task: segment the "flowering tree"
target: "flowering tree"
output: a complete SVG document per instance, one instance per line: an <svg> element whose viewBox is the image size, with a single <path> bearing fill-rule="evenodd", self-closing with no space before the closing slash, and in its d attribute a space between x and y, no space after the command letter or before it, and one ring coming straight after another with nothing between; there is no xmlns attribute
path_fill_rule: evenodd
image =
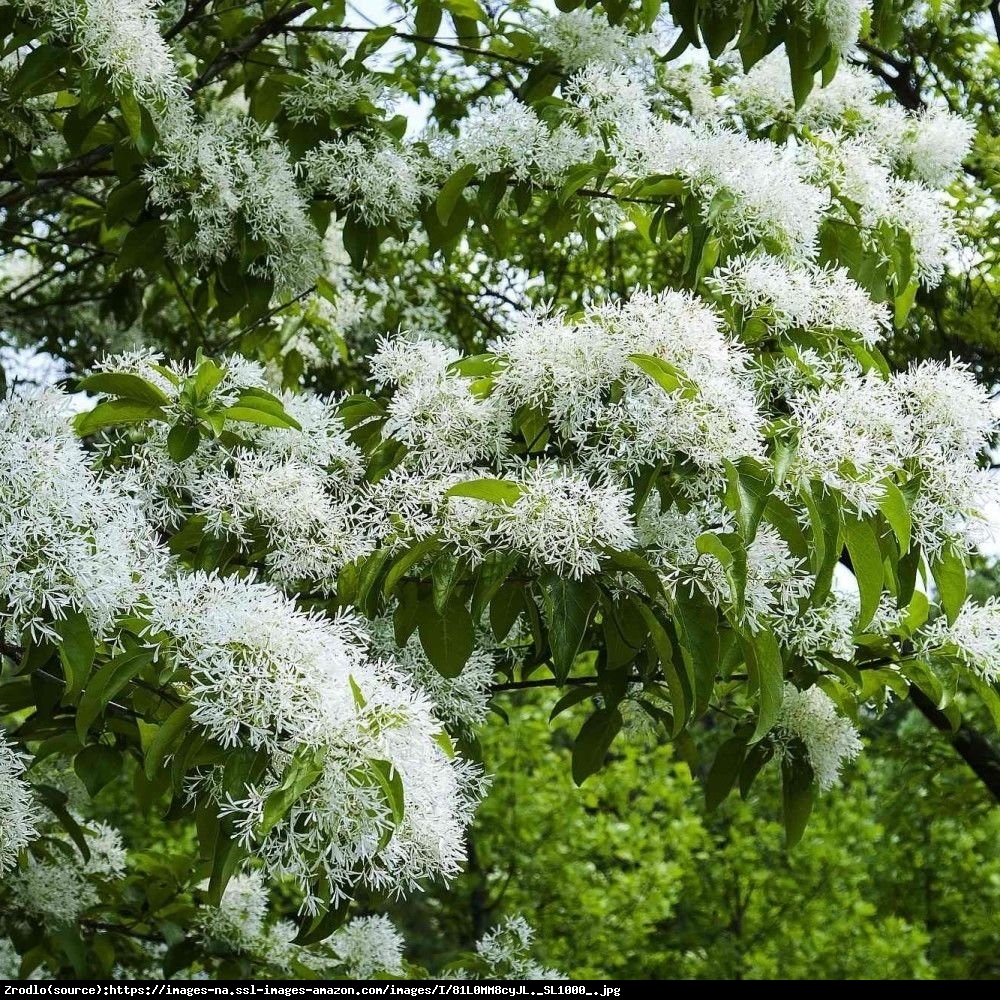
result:
<svg viewBox="0 0 1000 1000"><path fill-rule="evenodd" d="M455 874L464 862L464 831L487 786L474 737L506 690L560 688L551 712L586 706L571 758L577 783L600 768L627 715L642 712L675 742L709 716L730 732L708 774L709 801L749 789L762 767L780 768L788 841L801 837L817 788L834 794L841 765L862 750L854 720L909 691L958 727L952 692L971 690L997 715L998 606L965 604L966 560L996 489L979 459L995 428L987 393L962 363L926 362L891 371L879 347L961 257L950 186L973 138L972 124L943 108L908 112L850 58L862 27L873 40L898 28L900 13L847 0L777 4L626 3L482 6L475 0L419 0L368 13L334 3L107 0L31 0L2 8L3 213L7 336L61 359L75 394L17 386L0 411L0 599L3 639L0 854L4 961L13 975L419 975L373 902ZM490 932L454 975L536 977L527 926L516 919ZM129 832L127 850L117 829L136 808L165 822Z"/></svg>

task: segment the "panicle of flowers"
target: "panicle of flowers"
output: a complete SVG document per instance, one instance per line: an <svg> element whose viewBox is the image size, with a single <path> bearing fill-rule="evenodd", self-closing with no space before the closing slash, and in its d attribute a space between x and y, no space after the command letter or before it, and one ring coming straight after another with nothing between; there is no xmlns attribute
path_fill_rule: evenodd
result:
<svg viewBox="0 0 1000 1000"><path fill-rule="evenodd" d="M99 897L96 887L77 862L56 851L50 858L39 860L30 857L8 880L15 905L29 915L39 918L49 927L57 927L76 922L84 911L97 904Z"/></svg>
<svg viewBox="0 0 1000 1000"><path fill-rule="evenodd" d="M863 12L870 10L871 5L869 0L804 0L804 5L807 10L812 9L829 30L831 44L838 52L845 53L853 49L861 30Z"/></svg>
<svg viewBox="0 0 1000 1000"><path fill-rule="evenodd" d="M816 480L839 491L855 510L866 515L874 512L884 492L882 480L902 467L911 447L912 421L900 404L899 396L892 384L875 372L862 374L845 370L839 383L813 390L805 389L789 398L788 403L798 429L798 445L790 472L792 478L807 487L810 480Z"/></svg>
<svg viewBox="0 0 1000 1000"><path fill-rule="evenodd" d="M289 89L283 96L282 101L290 119L297 122L307 122L326 118L333 112L344 110L359 104L367 104L383 113L389 111L402 95L376 75L362 70L350 71L334 60L322 60L310 64L301 83Z"/></svg>
<svg viewBox="0 0 1000 1000"><path fill-rule="evenodd" d="M200 930L203 936L209 940L226 944L235 950L250 953L258 952L265 933L265 923L268 913L269 898L261 873L254 869L233 876L229 881L217 907L207 907L202 910Z"/></svg>
<svg viewBox="0 0 1000 1000"><path fill-rule="evenodd" d="M207 469L190 482L191 510L205 516L207 529L217 536L232 535L249 544L258 528L267 540L266 566L272 579L287 583L309 579L330 587L341 567L370 552L372 547L356 506L338 498L330 488L333 481L328 475L294 458L277 458L266 453L242 449L233 453L228 463Z"/></svg>
<svg viewBox="0 0 1000 1000"><path fill-rule="evenodd" d="M21 851L39 835L38 826L40 816L29 784L24 780L25 758L0 733L0 877L15 866Z"/></svg>
<svg viewBox="0 0 1000 1000"><path fill-rule="evenodd" d="M615 154L631 170L633 159L642 159L642 140L649 132L655 119L650 106L650 94L645 83L623 69L611 68L600 65L587 65L563 84L562 93L566 100L578 110L580 123L590 134L606 137L612 141Z"/></svg>
<svg viewBox="0 0 1000 1000"><path fill-rule="evenodd" d="M906 233L911 241L915 276L931 288L941 280L949 258L958 246L954 214L947 204L942 192L931 189L922 183L893 176L886 157L871 140L864 138L841 139L835 136L827 136L815 147L817 174L824 176L838 197L857 204L865 236L870 240L872 231L884 223Z"/></svg>
<svg viewBox="0 0 1000 1000"><path fill-rule="evenodd" d="M55 390L12 397L0 404L0 493L5 498L0 513L0 590L6 609L3 616L15 635L26 629L35 637L55 635L51 624L76 610L85 613L96 635L108 634L117 616L134 610L144 581L157 579L165 557L129 489L133 485L128 477L114 484L98 479L70 425L71 414L66 397Z"/></svg>
<svg viewBox="0 0 1000 1000"><path fill-rule="evenodd" d="M116 879L125 877L128 858L126 849L119 831L103 822L76 817L78 822L86 837L90 858L83 862L82 869L86 875L109 879Z"/></svg>
<svg viewBox="0 0 1000 1000"><path fill-rule="evenodd" d="M37 858L29 855L9 878L15 904L19 909L44 921L47 926L54 927L75 923L80 915L99 901L98 884L125 877L126 853L118 831L102 823L85 822L82 826L91 854L85 859L77 844L59 833L55 833L61 848L51 849L48 856Z"/></svg>
<svg viewBox="0 0 1000 1000"><path fill-rule="evenodd" d="M953 180L971 146L976 131L972 122L945 109L936 107L927 110L923 115L910 119L908 128L905 134L901 153L909 162L918 178L932 187L943 187Z"/></svg>
<svg viewBox="0 0 1000 1000"><path fill-rule="evenodd" d="M781 709L772 734L783 753L794 753L788 742L793 739L802 742L815 779L821 790L827 791L835 785L844 764L855 759L863 748L859 733L850 721L839 714L833 700L816 685L800 690L786 681Z"/></svg>
<svg viewBox="0 0 1000 1000"><path fill-rule="evenodd" d="M336 931L323 943L323 947L332 952L343 966L347 977L355 979L371 979L379 972L395 976L403 974L403 937L385 915L368 915L354 918Z"/></svg>
<svg viewBox="0 0 1000 1000"><path fill-rule="evenodd" d="M998 418L994 413L989 392L974 376L965 363L955 361L945 362L926 360L911 365L906 371L893 376L893 381L900 394L904 406L913 418L913 434L918 453L925 450L936 458L948 456L976 459L998 428Z"/></svg>
<svg viewBox="0 0 1000 1000"><path fill-rule="evenodd" d="M368 658L367 638L358 622L346 616L331 619L305 613L270 585L193 573L182 576L156 596L150 614L150 630L190 674L187 694L194 708L192 718L225 746L243 745L268 750L272 762L263 777L239 790L223 790L211 772L203 777L203 786L219 800L221 811L232 817L240 839L262 860L267 874L293 876L305 894L304 908L313 913L320 904L313 891L320 884L338 900L359 883L377 891L404 892L427 878L453 876L464 856L463 833L483 789L478 770L446 753L437 738L440 731L429 701L413 691L393 667ZM278 824L264 824L264 805L283 783L288 768L307 768L314 779ZM402 803L387 800L385 786L392 775L401 785Z"/></svg>
<svg viewBox="0 0 1000 1000"><path fill-rule="evenodd" d="M558 980L567 978L562 974L541 965L531 957L530 951L534 938L534 931L521 915L506 919L487 933L477 942L476 951L479 963L475 969L460 969L451 973L447 978L460 979Z"/></svg>
<svg viewBox="0 0 1000 1000"><path fill-rule="evenodd" d="M505 364L496 377L496 392L510 400L512 407L528 404L542 408L561 435L576 445L584 462L595 469L632 468L653 458L670 461L680 452L707 468L720 468L723 460L760 453L760 414L745 351L722 333L717 315L699 299L671 290L657 295L639 291L625 304L612 303L591 309L579 322L569 323L560 315L528 314L510 335L495 342L494 349ZM677 389L668 392L640 369L630 355L650 355L668 363L677 372ZM612 403L611 390L620 385L620 398Z"/></svg>
<svg viewBox="0 0 1000 1000"><path fill-rule="evenodd" d="M404 225L415 217L421 206L433 193L439 167L426 154L416 147L384 138L371 137L366 138L353 134L335 141L323 141L304 156L302 166L312 189L349 207L370 224L379 225L393 221Z"/></svg>
<svg viewBox="0 0 1000 1000"><path fill-rule="evenodd" d="M421 461L430 467L442 470L465 466L481 459L498 460L508 450L511 413L503 396L477 394L473 383L451 367L462 359L460 352L437 341L402 336L382 339L370 361L373 381L380 386L396 385L389 404L384 433L406 444Z"/></svg>
<svg viewBox="0 0 1000 1000"><path fill-rule="evenodd" d="M874 302L865 290L849 277L845 269L787 262L765 253L733 258L707 279L708 286L749 313L764 309L768 326L778 332L794 328L840 330L857 334L868 347L880 341L891 324L886 304Z"/></svg>
<svg viewBox="0 0 1000 1000"><path fill-rule="evenodd" d="M517 180L548 184L555 183L573 166L590 162L596 153L596 144L592 137L583 135L567 124L560 124L552 128L540 119L532 109L519 101L491 98L482 104L475 106L463 123L448 157L454 169L468 165L474 167L480 177L509 170Z"/></svg>
<svg viewBox="0 0 1000 1000"><path fill-rule="evenodd" d="M624 67L633 65L654 47L654 38L650 35L634 35L621 25L611 25L602 11L588 9L581 7L573 11L560 13L544 19L538 27L538 37L541 44L553 52L563 68L572 72L589 65L605 67Z"/></svg>
<svg viewBox="0 0 1000 1000"><path fill-rule="evenodd" d="M620 159L633 162L631 169L641 176L658 175L679 176L701 198L704 216L712 215L713 224L731 233L736 239L754 243L763 241L776 246L793 259L805 261L814 256L820 221L830 202L828 191L807 182L798 152L794 147L782 148L764 140L752 140L734 130L695 123L688 126L659 120L641 137L624 137L638 143L638 150L623 150Z"/></svg>
<svg viewBox="0 0 1000 1000"><path fill-rule="evenodd" d="M534 566L548 568L574 578L599 571L602 549L626 550L636 545L635 530L630 510L632 498L629 490L612 481L591 481L585 476L553 461L514 466L508 473L521 490L518 500L508 506L455 496L448 501L442 528L443 536L471 559L482 559L493 546L524 555Z"/></svg>
<svg viewBox="0 0 1000 1000"><path fill-rule="evenodd" d="M313 281L321 267L320 240L309 219L305 199L295 181L294 170L283 147L248 120L231 114L202 122L189 122L166 143L162 160L145 168L152 201L166 209L177 222L189 215L195 231L184 243L175 238L171 248L180 259L221 259L232 249L236 219L242 212L250 237L265 244L264 261L255 261L252 268L271 275L280 290L297 290Z"/></svg>
<svg viewBox="0 0 1000 1000"><path fill-rule="evenodd" d="M983 604L966 603L951 625L943 614L923 630L919 638L920 648L925 655L943 654L953 656L989 685L995 683L1000 676L1000 598L991 595Z"/></svg>
<svg viewBox="0 0 1000 1000"><path fill-rule="evenodd" d="M825 653L837 659L850 661L854 657L855 643L855 626L859 610L859 602L857 596L835 591L821 603L809 606L800 614L795 608L788 608L786 614L777 618L774 623L775 632L787 647L810 661L819 653Z"/></svg>
<svg viewBox="0 0 1000 1000"><path fill-rule="evenodd" d="M184 90L168 46L161 35L153 0L32 0L26 6L43 11L49 16L56 31L73 36L75 47L86 64L107 74L118 91L131 91L141 103L159 107L185 98Z"/></svg>

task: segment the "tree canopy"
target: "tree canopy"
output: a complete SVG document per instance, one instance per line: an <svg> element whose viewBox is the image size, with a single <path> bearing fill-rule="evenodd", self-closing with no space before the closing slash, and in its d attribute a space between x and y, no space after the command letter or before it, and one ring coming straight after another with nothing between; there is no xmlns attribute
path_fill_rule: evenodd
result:
<svg viewBox="0 0 1000 1000"><path fill-rule="evenodd" d="M709 806L778 786L786 845L799 843L817 801L837 801L843 767L862 753L861 728L907 697L947 737L989 794L1000 800L1000 762L987 729L1000 722L1000 602L986 594L967 599L967 573L999 498L988 451L997 426L990 394L996 375L997 8L852 0L498 3L422 0L377 6L279 0L20 0L0 6L0 227L7 396L0 407L0 959L12 977L426 976L384 913L387 903L457 877L477 847L469 827L490 783L479 735L545 697L550 720L572 719L569 776L583 786L627 740L637 721L703 781ZM531 927L514 913L458 944L423 950L435 975L529 978L558 974L533 955ZM677 781L644 790L651 811L689 808ZM899 974L922 970L924 937L915 929ZM690 958L654 968L699 976L694 917ZM754 969L782 974L763 950ZM709 835L692 820L689 850Z"/></svg>

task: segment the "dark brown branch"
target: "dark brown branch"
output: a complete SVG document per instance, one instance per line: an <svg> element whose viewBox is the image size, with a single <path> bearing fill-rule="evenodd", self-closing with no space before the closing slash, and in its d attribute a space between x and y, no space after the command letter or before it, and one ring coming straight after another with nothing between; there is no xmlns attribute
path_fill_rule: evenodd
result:
<svg viewBox="0 0 1000 1000"><path fill-rule="evenodd" d="M189 90L193 93L204 87L231 65L238 61L272 35L278 34L289 27L289 22L314 8L311 3L299 3L262 22L246 39L236 46L223 50L197 78Z"/></svg>
<svg viewBox="0 0 1000 1000"><path fill-rule="evenodd" d="M987 789L996 801L1000 803L1000 752L982 734L963 723L955 731L946 716L918 686L910 685L910 696L914 705L935 728L947 736L958 753Z"/></svg>

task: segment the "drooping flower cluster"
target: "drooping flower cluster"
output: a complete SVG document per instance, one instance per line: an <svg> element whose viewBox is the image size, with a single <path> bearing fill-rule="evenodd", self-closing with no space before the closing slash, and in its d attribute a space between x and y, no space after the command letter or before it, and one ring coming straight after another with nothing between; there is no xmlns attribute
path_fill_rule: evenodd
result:
<svg viewBox="0 0 1000 1000"><path fill-rule="evenodd" d="M20 852L39 835L37 827L39 818L30 787L24 780L25 760L7 741L5 737L0 736L0 875L4 874L16 864Z"/></svg>
<svg viewBox="0 0 1000 1000"><path fill-rule="evenodd" d="M531 957L530 951L534 937L534 931L523 917L515 916L506 919L487 933L477 942L476 951L480 966L474 969L460 969L450 974L448 978L461 979L559 980L566 978L562 974L541 965Z"/></svg>
<svg viewBox="0 0 1000 1000"><path fill-rule="evenodd" d="M480 793L476 772L446 754L436 737L440 730L427 701L411 689L391 667L369 660L361 624L349 618L330 619L304 614L277 590L265 584L195 574L178 577L173 592L158 595L151 613L151 630L173 636L176 659L190 676L188 691L196 721L225 746L248 746L268 750L273 762L267 773L238 792L225 794L207 777L205 782L235 823L241 839L263 859L270 873L294 876L306 893L306 908L316 906L312 890L317 879L336 897L358 884L395 892L410 890L422 879L455 873L464 854L462 835ZM290 771L309 774L305 789L278 824L264 822L264 807Z"/></svg>
<svg viewBox="0 0 1000 1000"><path fill-rule="evenodd" d="M1000 597L989 597L983 604L966 604L959 612L954 622L950 623L944 616L939 617L926 628L921 635L920 644L923 651L931 654L940 653L954 657L988 684L993 684L1000 676Z"/></svg>
<svg viewBox="0 0 1000 1000"><path fill-rule="evenodd" d="M634 35L622 26L610 24L602 12L581 7L576 10L541 19L538 29L539 42L552 52L562 67L569 71L577 70L589 65L598 65L610 68L628 66L636 62L643 50L653 48L653 37L646 35Z"/></svg>
<svg viewBox="0 0 1000 1000"><path fill-rule="evenodd" d="M236 118L200 119L160 29L150 0L36 0L24 5L47 15L56 34L69 36L85 65L106 74L118 92L130 96L148 115L158 135L158 161L149 165L145 174L153 201L174 214L173 222L189 217L194 231L172 245L179 258L222 259L233 246L237 219L241 214L252 238L265 244L263 259L253 263L253 269L271 276L279 287L301 288L312 280L319 268L319 242L296 184L287 151L247 121Z"/></svg>
<svg viewBox="0 0 1000 1000"><path fill-rule="evenodd" d="M887 306L873 301L865 290L849 277L845 269L823 268L810 264L797 265L767 254L755 254L731 259L707 279L708 284L720 295L741 307L746 314L763 317L767 330L779 333L794 328L813 330L838 330L856 334L866 345L871 346L881 340L890 323Z"/></svg>
<svg viewBox="0 0 1000 1000"><path fill-rule="evenodd" d="M118 615L133 610L144 580L153 579L160 570L159 547L136 502L127 493L131 484L127 479L120 490L96 478L69 421L70 414L65 397L53 391L12 398L0 404L0 491L5 499L0 512L0 592L3 596L2 619L15 636L26 630L35 636L55 636L53 625L72 611L83 612L97 635L109 631Z"/></svg>
<svg viewBox="0 0 1000 1000"><path fill-rule="evenodd" d="M395 221L401 224L411 223L422 205L432 193L439 171L435 164L418 148L380 138L364 139L353 133L342 140L322 142L307 153L301 163L312 188L323 197L351 206L359 216L372 225Z"/></svg>
<svg viewBox="0 0 1000 1000"><path fill-rule="evenodd" d="M855 759L863 748L858 732L850 721L839 714L833 701L819 687L813 686L805 690L800 690L790 683L786 683L779 717L773 733L784 753L794 753L787 740L797 740L802 744L817 783L823 791L834 787L844 763Z"/></svg>
<svg viewBox="0 0 1000 1000"><path fill-rule="evenodd" d="M59 832L49 832L51 841L59 841L42 857L29 856L8 878L13 900L18 909L43 921L47 926L55 928L75 923L83 912L99 902L99 884L123 878L125 874L126 852L118 831L102 823L81 823L80 828L87 841L89 858L85 858L78 845Z"/></svg>

